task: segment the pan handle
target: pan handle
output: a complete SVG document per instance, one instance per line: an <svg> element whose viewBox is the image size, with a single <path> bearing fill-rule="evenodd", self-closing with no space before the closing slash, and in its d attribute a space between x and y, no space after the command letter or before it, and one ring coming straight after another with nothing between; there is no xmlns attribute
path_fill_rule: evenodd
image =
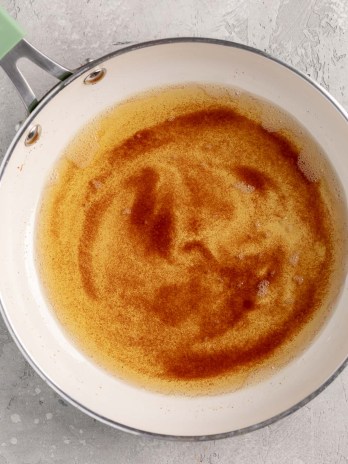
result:
<svg viewBox="0 0 348 464"><path fill-rule="evenodd" d="M58 79L63 80L72 74L72 71L60 65L39 51L23 38L25 34L23 30L7 12L0 6L0 65L8 76L17 89L29 113L37 106L38 101L32 89L23 75L18 68L17 63L21 58L26 58L44 70Z"/></svg>

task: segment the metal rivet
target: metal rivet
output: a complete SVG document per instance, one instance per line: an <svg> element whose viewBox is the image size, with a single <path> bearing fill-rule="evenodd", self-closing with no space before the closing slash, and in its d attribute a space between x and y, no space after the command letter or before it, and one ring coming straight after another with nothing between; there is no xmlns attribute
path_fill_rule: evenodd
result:
<svg viewBox="0 0 348 464"><path fill-rule="evenodd" d="M104 68L95 68L84 80L84 82L86 85L95 84L101 80L105 75L106 73L106 69Z"/></svg>
<svg viewBox="0 0 348 464"><path fill-rule="evenodd" d="M31 127L26 137L25 141L25 145L28 146L35 144L40 137L41 133L41 127L38 123L37 125Z"/></svg>

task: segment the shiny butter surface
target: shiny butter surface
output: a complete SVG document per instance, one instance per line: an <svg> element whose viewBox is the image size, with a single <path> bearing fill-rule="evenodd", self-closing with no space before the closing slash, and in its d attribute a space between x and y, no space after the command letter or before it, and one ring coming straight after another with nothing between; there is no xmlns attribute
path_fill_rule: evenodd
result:
<svg viewBox="0 0 348 464"><path fill-rule="evenodd" d="M277 367L290 359L309 342L324 320L330 289L330 276L335 265L335 238L330 224L332 208L329 189L313 168L300 169L306 145L290 142L287 126L279 124L280 114L266 104L233 90L188 85L178 88L158 90L122 104L93 122L71 143L55 170L45 192L38 222L38 260L44 287L59 320L80 347L96 362L122 378L152 389L189 394L210 393L236 388L257 371Z"/></svg>

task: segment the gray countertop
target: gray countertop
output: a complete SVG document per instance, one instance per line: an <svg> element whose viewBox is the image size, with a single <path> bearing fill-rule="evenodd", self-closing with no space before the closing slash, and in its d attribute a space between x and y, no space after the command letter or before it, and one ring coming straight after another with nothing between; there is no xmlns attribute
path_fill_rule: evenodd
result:
<svg viewBox="0 0 348 464"><path fill-rule="evenodd" d="M68 67L74 68L85 62L86 58L95 58L130 43L172 36L203 36L233 40L262 49L291 64L312 77L329 91L344 107L348 109L348 2L344 0L166 0L2 0L1 4L20 22L27 32L27 39L48 55ZM214 442L194 443L168 442L134 436L113 429L99 423L69 405L50 389L24 360L0 318L0 464L76 463L81 464L106 463L201 463L205 464L260 463L289 464L348 463L348 373L347 369L320 395L296 413L264 429L242 436ZM3 156L15 132L15 124L25 117L24 108L11 84L0 69L0 158ZM54 82L43 73L23 62L23 67L38 94L42 95Z"/></svg>

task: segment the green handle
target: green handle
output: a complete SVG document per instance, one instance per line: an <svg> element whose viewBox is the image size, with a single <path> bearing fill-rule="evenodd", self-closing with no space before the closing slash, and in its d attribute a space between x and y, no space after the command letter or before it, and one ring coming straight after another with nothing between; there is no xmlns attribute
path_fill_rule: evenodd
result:
<svg viewBox="0 0 348 464"><path fill-rule="evenodd" d="M22 40L25 34L24 31L8 13L0 6L0 60L19 42Z"/></svg>

